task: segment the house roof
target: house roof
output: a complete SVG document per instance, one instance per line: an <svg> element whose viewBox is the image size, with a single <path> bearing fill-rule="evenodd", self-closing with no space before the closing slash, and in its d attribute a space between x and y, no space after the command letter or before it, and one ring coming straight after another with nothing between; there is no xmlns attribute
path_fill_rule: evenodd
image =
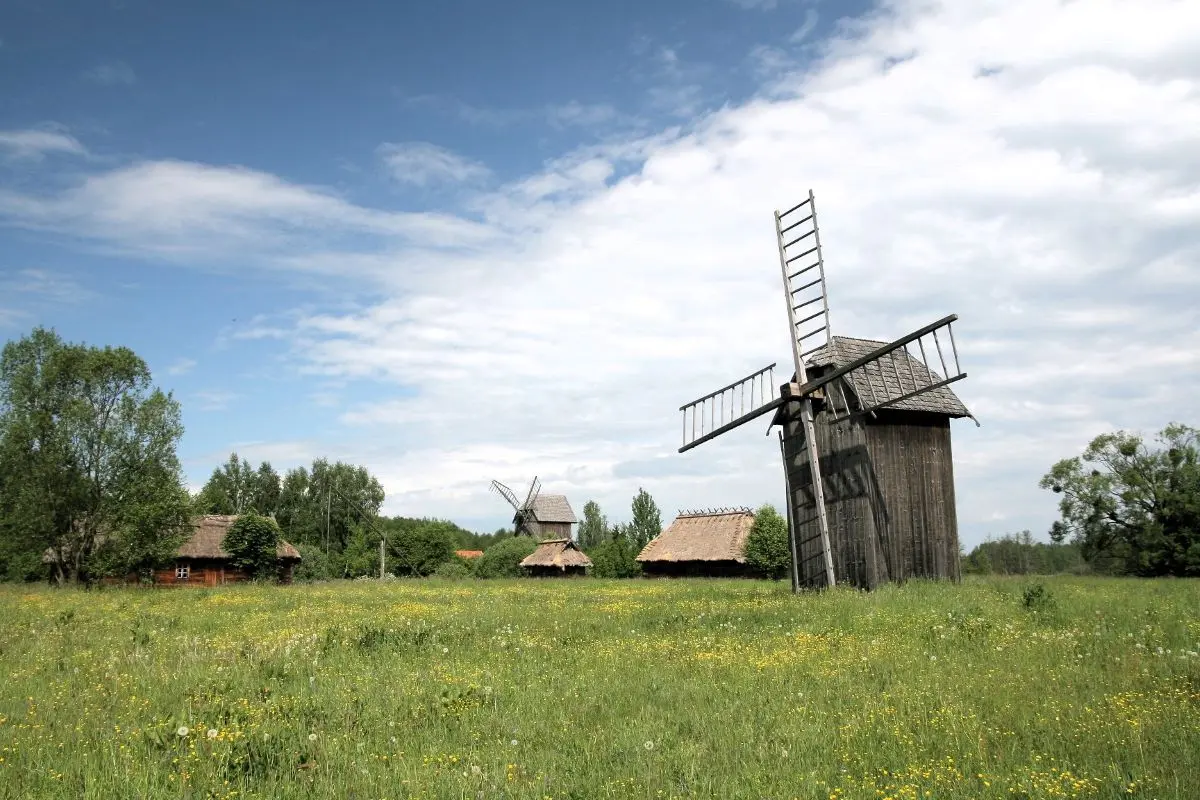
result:
<svg viewBox="0 0 1200 800"><path fill-rule="evenodd" d="M577 566L588 567L592 566L592 562L588 556L582 552L572 540L566 538L547 540L540 542L534 552L521 561L520 566L525 567L556 567L564 569Z"/></svg>
<svg viewBox="0 0 1200 800"><path fill-rule="evenodd" d="M458 557L466 559L473 559L481 557L485 552L481 550L456 550L455 553Z"/></svg>
<svg viewBox="0 0 1200 800"><path fill-rule="evenodd" d="M229 529L238 517L234 515L204 515L193 521L196 529L192 536L180 546L177 556L183 558L229 559L231 555L222 548L222 542ZM301 556L297 549L287 542L281 539L277 547L277 558L289 560L300 560Z"/></svg>
<svg viewBox="0 0 1200 800"><path fill-rule="evenodd" d="M644 547L635 560L642 562L734 561L740 563L745 563L744 553L745 543L753 524L754 514L751 510L697 514L680 514L668 528Z"/></svg>
<svg viewBox="0 0 1200 800"><path fill-rule="evenodd" d="M946 377L927 369L924 364L907 353L903 347L889 352L879 360L879 370L874 365L848 374L843 379L855 395L870 404L872 397L896 397L916 390L919 386L939 382ZM834 336L832 352L828 345L815 351L807 361L814 367L841 367L889 343L884 341ZM889 409L932 412L954 417L971 417L971 413L947 385L891 405ZM929 354L930 358L937 359L936 351Z"/></svg>
<svg viewBox="0 0 1200 800"><path fill-rule="evenodd" d="M533 509L534 517L538 522L547 523L574 523L578 521L565 495L553 494L539 494L534 498Z"/></svg>

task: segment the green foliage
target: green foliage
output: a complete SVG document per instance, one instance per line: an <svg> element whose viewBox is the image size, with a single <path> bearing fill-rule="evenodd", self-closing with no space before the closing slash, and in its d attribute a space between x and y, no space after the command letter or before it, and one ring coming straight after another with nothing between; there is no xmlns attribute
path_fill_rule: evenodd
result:
<svg viewBox="0 0 1200 800"><path fill-rule="evenodd" d="M650 494L640 487L632 502L632 520L628 527L626 534L638 552L662 532L662 523L660 511Z"/></svg>
<svg viewBox="0 0 1200 800"><path fill-rule="evenodd" d="M641 550L637 545L629 526L617 523L610 531L608 539L586 553L594 564L590 575L599 578L633 578L642 575L642 566L636 559Z"/></svg>
<svg viewBox="0 0 1200 800"><path fill-rule="evenodd" d="M1089 571L1089 567L1083 557L1080 546L1074 543L1047 543L1035 541L1027 529L1019 534L1007 534L997 539L990 539L974 547L970 553L961 559L962 571L966 574L1082 574Z"/></svg>
<svg viewBox="0 0 1200 800"><path fill-rule="evenodd" d="M583 518L579 526L577 538L580 548L587 551L603 543L607 537L608 529L608 523L597 503L589 500L583 507Z"/></svg>
<svg viewBox="0 0 1200 800"><path fill-rule="evenodd" d="M476 578L498 578L519 577L524 574L519 563L536 549L536 544L531 537L523 535L507 538L489 547L477 561L475 569Z"/></svg>
<svg viewBox="0 0 1200 800"><path fill-rule="evenodd" d="M1040 486L1062 495L1059 505L1061 517L1051 529L1051 537L1058 543L1069 537L1080 546L1084 557L1098 570L1146 576L1200 576L1200 431L1174 422L1157 434L1158 448L1149 449L1139 436L1122 431L1097 436L1079 457L1061 460L1040 480Z"/></svg>
<svg viewBox="0 0 1200 800"><path fill-rule="evenodd" d="M1023 591L1023 597L1022 602L1024 607L1032 611L1040 612L1052 610L1056 607L1056 602L1052 593L1043 584L1039 583L1028 587Z"/></svg>
<svg viewBox="0 0 1200 800"><path fill-rule="evenodd" d="M746 542L745 553L746 563L761 577L776 580L784 578L790 573L791 557L788 536L788 522L771 505L767 504L757 509L751 530Z"/></svg>
<svg viewBox="0 0 1200 800"><path fill-rule="evenodd" d="M328 580L341 577L341 571L320 546L302 543L296 546L302 558L301 562L297 565L293 578L296 581Z"/></svg>
<svg viewBox="0 0 1200 800"><path fill-rule="evenodd" d="M450 580L464 580L474 577L474 572L462 559L455 559L439 564L432 574L436 578Z"/></svg>
<svg viewBox="0 0 1200 800"><path fill-rule="evenodd" d="M241 569L253 578L262 578L275 575L278 568L277 548L281 537L279 528L274 520L251 511L240 516L230 527L223 542L223 549L230 553L233 565Z"/></svg>
<svg viewBox="0 0 1200 800"><path fill-rule="evenodd" d="M9 577L29 577L46 549L53 553L52 573L62 583L149 570L171 558L188 530L189 503L175 449L182 434L179 403L152 386L150 370L130 349L67 344L53 331L37 327L29 336L6 344L0 356L0 566Z"/></svg>
<svg viewBox="0 0 1200 800"><path fill-rule="evenodd" d="M388 537L389 549L394 573L401 576L425 577L431 574L441 565L454 559L454 552L459 542L458 532L462 530L452 523L436 520L419 520L397 518L384 522Z"/></svg>

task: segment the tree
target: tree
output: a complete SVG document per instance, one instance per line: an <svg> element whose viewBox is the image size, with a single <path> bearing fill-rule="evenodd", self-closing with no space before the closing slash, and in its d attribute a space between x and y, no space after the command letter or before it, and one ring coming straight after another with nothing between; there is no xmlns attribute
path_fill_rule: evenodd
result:
<svg viewBox="0 0 1200 800"><path fill-rule="evenodd" d="M478 560L476 566L476 577L483 578L519 577L523 574L519 563L534 551L537 545L531 537L522 535L507 538L489 547Z"/></svg>
<svg viewBox="0 0 1200 800"><path fill-rule="evenodd" d="M435 520L414 520L399 518L388 523L388 538L396 575L423 577L430 575L442 564L454 559L457 525Z"/></svg>
<svg viewBox="0 0 1200 800"><path fill-rule="evenodd" d="M788 527L786 519L777 512L773 506L765 504L756 511L751 530L746 540L745 557L747 564L756 572L763 577L775 580L785 577L789 572L791 564L791 555L788 537Z"/></svg>
<svg viewBox="0 0 1200 800"><path fill-rule="evenodd" d="M1081 546L1084 557L1098 569L1147 576L1200 574L1200 431L1174 422L1157 434L1158 447L1152 450L1136 435L1123 431L1096 436L1080 457L1061 460L1041 479L1039 486L1062 495L1059 505L1061 519L1053 524L1050 538L1059 543L1068 537Z"/></svg>
<svg viewBox="0 0 1200 800"><path fill-rule="evenodd" d="M277 550L281 536L280 529L274 520L251 511L239 516L230 527L225 536L222 547L231 554L231 562L252 577L257 578L276 573L278 568L278 557Z"/></svg>
<svg viewBox="0 0 1200 800"><path fill-rule="evenodd" d="M632 520L629 526L628 533L632 544L639 552L654 538L660 535L662 531L662 523L660 511L649 493L640 487L632 503Z"/></svg>
<svg viewBox="0 0 1200 800"><path fill-rule="evenodd" d="M578 543L581 549L586 551L599 545L607 538L608 523L597 503L589 500L583 507L583 518L578 531Z"/></svg>
<svg viewBox="0 0 1200 800"><path fill-rule="evenodd" d="M280 488L276 517L287 538L295 544L311 544L333 553L341 553L349 542L355 525L366 519L376 518L385 496L381 483L364 467L357 467L341 462L331 463L322 458L314 460L311 470L300 467L289 470L283 478Z"/></svg>
<svg viewBox="0 0 1200 800"><path fill-rule="evenodd" d="M636 544L631 525L618 523L610 529L607 539L587 553L593 563L592 576L600 578L633 578L642 574L642 566L635 560L641 549Z"/></svg>
<svg viewBox="0 0 1200 800"><path fill-rule="evenodd" d="M235 453L231 454L226 463L214 470L208 481L198 494L195 501L195 508L198 513L207 514L237 515L251 510L263 515L268 515L278 512L281 490L281 483L279 475L268 462L261 462L257 470L253 470L249 462Z"/></svg>
<svg viewBox="0 0 1200 800"><path fill-rule="evenodd" d="M0 354L0 539L5 571L11 576L28 569L48 551L54 577L61 582L88 580L108 574L144 573L172 557L188 530L190 505L175 450L183 431L178 402L153 386L147 364L128 348L98 347L65 343L54 331L38 327L27 337L7 343Z"/></svg>

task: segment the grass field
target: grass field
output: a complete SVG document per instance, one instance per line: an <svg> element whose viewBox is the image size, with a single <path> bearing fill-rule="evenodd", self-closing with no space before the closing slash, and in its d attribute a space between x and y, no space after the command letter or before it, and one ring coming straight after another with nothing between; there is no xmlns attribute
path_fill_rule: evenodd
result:
<svg viewBox="0 0 1200 800"><path fill-rule="evenodd" d="M1051 596L1028 607L1023 596L1033 580L1001 579L890 587L869 595L845 590L793 598L784 585L731 581L355 582L314 586L82 591L0 586L0 797L660 798L986 798L1115 797L1196 798L1200 791L1200 582L1057 578L1042 580Z"/></svg>

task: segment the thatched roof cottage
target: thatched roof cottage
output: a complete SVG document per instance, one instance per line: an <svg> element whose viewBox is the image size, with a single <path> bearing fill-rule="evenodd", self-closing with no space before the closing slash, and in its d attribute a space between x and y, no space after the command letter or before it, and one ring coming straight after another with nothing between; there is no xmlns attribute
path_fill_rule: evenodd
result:
<svg viewBox="0 0 1200 800"><path fill-rule="evenodd" d="M580 550L574 541L565 538L545 540L539 543L534 552L521 561L520 565L530 576L560 576L583 575L592 564L590 558Z"/></svg>
<svg viewBox="0 0 1200 800"><path fill-rule="evenodd" d="M644 574L649 577L666 576L727 577L749 575L744 554L745 547L754 519L754 512L748 509L707 512L681 513L662 534L649 542L636 559L642 565Z"/></svg>
<svg viewBox="0 0 1200 800"><path fill-rule="evenodd" d="M231 556L222 546L226 534L238 517L234 515L204 515L194 520L195 532L179 547L174 567L155 572L155 584L212 586L247 580L248 576L230 563ZM296 566L301 560L300 554L294 546L281 539L277 546L278 576L281 583L290 583Z"/></svg>

